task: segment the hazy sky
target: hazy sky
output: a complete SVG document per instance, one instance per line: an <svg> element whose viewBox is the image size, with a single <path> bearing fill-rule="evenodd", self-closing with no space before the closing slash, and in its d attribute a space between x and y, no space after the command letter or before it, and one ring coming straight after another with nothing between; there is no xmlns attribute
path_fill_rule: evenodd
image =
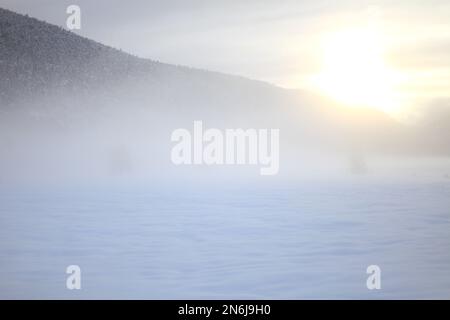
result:
<svg viewBox="0 0 450 320"><path fill-rule="evenodd" d="M270 1L256 0L245 1L233 0L220 1L180 0L151 1L147 0L79 0L0 0L0 6L63 26L67 16L64 9L70 4L78 4L82 11L82 29L76 33L143 57L173 63L236 74L267 81L289 88L314 88L315 82L311 80L318 74L324 75L321 89L333 97L333 90L345 93L342 101L352 101L346 92L351 87L360 93L358 98L375 101L380 96L388 96L405 105L425 105L436 99L447 99L450 95L450 1L416 1L412 0L382 1L346 0L336 1L314 0L301 1L297 0ZM369 44L374 42L368 32L352 32L364 29L369 25L375 26L381 54L384 73L380 73L376 63L368 70L360 66L373 64L370 54L351 70L353 56L365 56L367 52L358 47L359 39ZM326 89L326 83L335 83L334 75L340 64L344 68L348 85ZM340 52L335 56L347 57L348 62L333 59L324 73L324 50ZM364 80L360 77L371 79L370 86L372 92L365 92L364 88L353 88ZM386 79L390 86L376 89L381 84L372 81L378 76L381 83ZM341 31L348 35L357 35L341 38L332 35ZM344 51L341 45L337 41L348 44ZM335 45L327 46L327 41Z"/></svg>

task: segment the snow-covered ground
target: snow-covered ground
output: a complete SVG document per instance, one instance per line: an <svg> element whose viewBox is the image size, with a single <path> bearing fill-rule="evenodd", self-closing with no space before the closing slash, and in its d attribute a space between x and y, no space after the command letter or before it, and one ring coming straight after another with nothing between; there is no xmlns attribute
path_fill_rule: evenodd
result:
<svg viewBox="0 0 450 320"><path fill-rule="evenodd" d="M285 184L281 186L263 187L254 186L193 188L91 189L78 190L70 189L32 191L2 190L0 194L0 298L212 298L287 299L312 298L450 298L450 180L437 182L417 183L358 182L310 184ZM82 290L67 290L65 268L73 264L80 265L82 272ZM382 272L382 289L369 291L366 287L366 267L373 264L379 265Z"/></svg>

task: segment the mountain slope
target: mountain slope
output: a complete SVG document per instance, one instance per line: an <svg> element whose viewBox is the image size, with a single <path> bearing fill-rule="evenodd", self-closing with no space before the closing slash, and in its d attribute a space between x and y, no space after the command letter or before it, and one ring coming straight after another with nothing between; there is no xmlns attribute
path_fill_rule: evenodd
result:
<svg viewBox="0 0 450 320"><path fill-rule="evenodd" d="M213 81L226 81L240 85L244 82L253 85L268 86L260 82L247 80L243 78L170 65L136 57L118 50L79 36L62 28L0 8L0 71L2 75L0 81L1 95L5 101L10 101L20 96L33 95L47 93L52 88L56 93L60 90L78 91L82 92L96 89L103 86L121 83L130 79L136 81L138 77L146 77L146 82L151 78L170 82L169 78L175 75L185 79L179 79L196 82L201 79L206 83Z"/></svg>
<svg viewBox="0 0 450 320"><path fill-rule="evenodd" d="M3 90L0 92L4 100L11 101L19 96L41 94L50 89L61 90L61 89L80 90L112 80L119 75L122 77L138 71L138 66L145 62L129 55L80 37L61 28L24 16L0 8L0 71L2 75L0 86Z"/></svg>

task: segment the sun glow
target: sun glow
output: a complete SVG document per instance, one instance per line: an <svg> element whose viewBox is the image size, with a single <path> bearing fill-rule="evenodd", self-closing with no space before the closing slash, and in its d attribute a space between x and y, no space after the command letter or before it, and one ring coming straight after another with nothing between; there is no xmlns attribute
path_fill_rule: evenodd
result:
<svg viewBox="0 0 450 320"><path fill-rule="evenodd" d="M395 91L395 86L399 83L400 75L387 65L384 59L385 50L381 35L373 30L367 29L356 29L336 32L325 39L322 45L322 71L312 78L312 83L315 88L339 102L352 107L370 107L379 109L389 113L394 113L399 106L398 96Z"/></svg>

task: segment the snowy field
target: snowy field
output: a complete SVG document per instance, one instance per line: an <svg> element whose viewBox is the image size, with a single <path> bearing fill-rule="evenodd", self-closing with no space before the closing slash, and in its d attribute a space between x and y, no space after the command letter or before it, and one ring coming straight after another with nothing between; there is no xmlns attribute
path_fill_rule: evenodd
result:
<svg viewBox="0 0 450 320"><path fill-rule="evenodd" d="M204 188L178 189L161 187L156 189L96 189L45 191L2 190L0 194L0 298L148 298L217 299L221 298L264 299L334 298L450 298L450 180L432 183L371 183L363 182L273 186L269 187ZM65 286L66 277L65 268L72 264L80 265L82 272L82 289L69 291ZM382 272L382 289L370 291L366 287L366 267L372 264L380 265Z"/></svg>

